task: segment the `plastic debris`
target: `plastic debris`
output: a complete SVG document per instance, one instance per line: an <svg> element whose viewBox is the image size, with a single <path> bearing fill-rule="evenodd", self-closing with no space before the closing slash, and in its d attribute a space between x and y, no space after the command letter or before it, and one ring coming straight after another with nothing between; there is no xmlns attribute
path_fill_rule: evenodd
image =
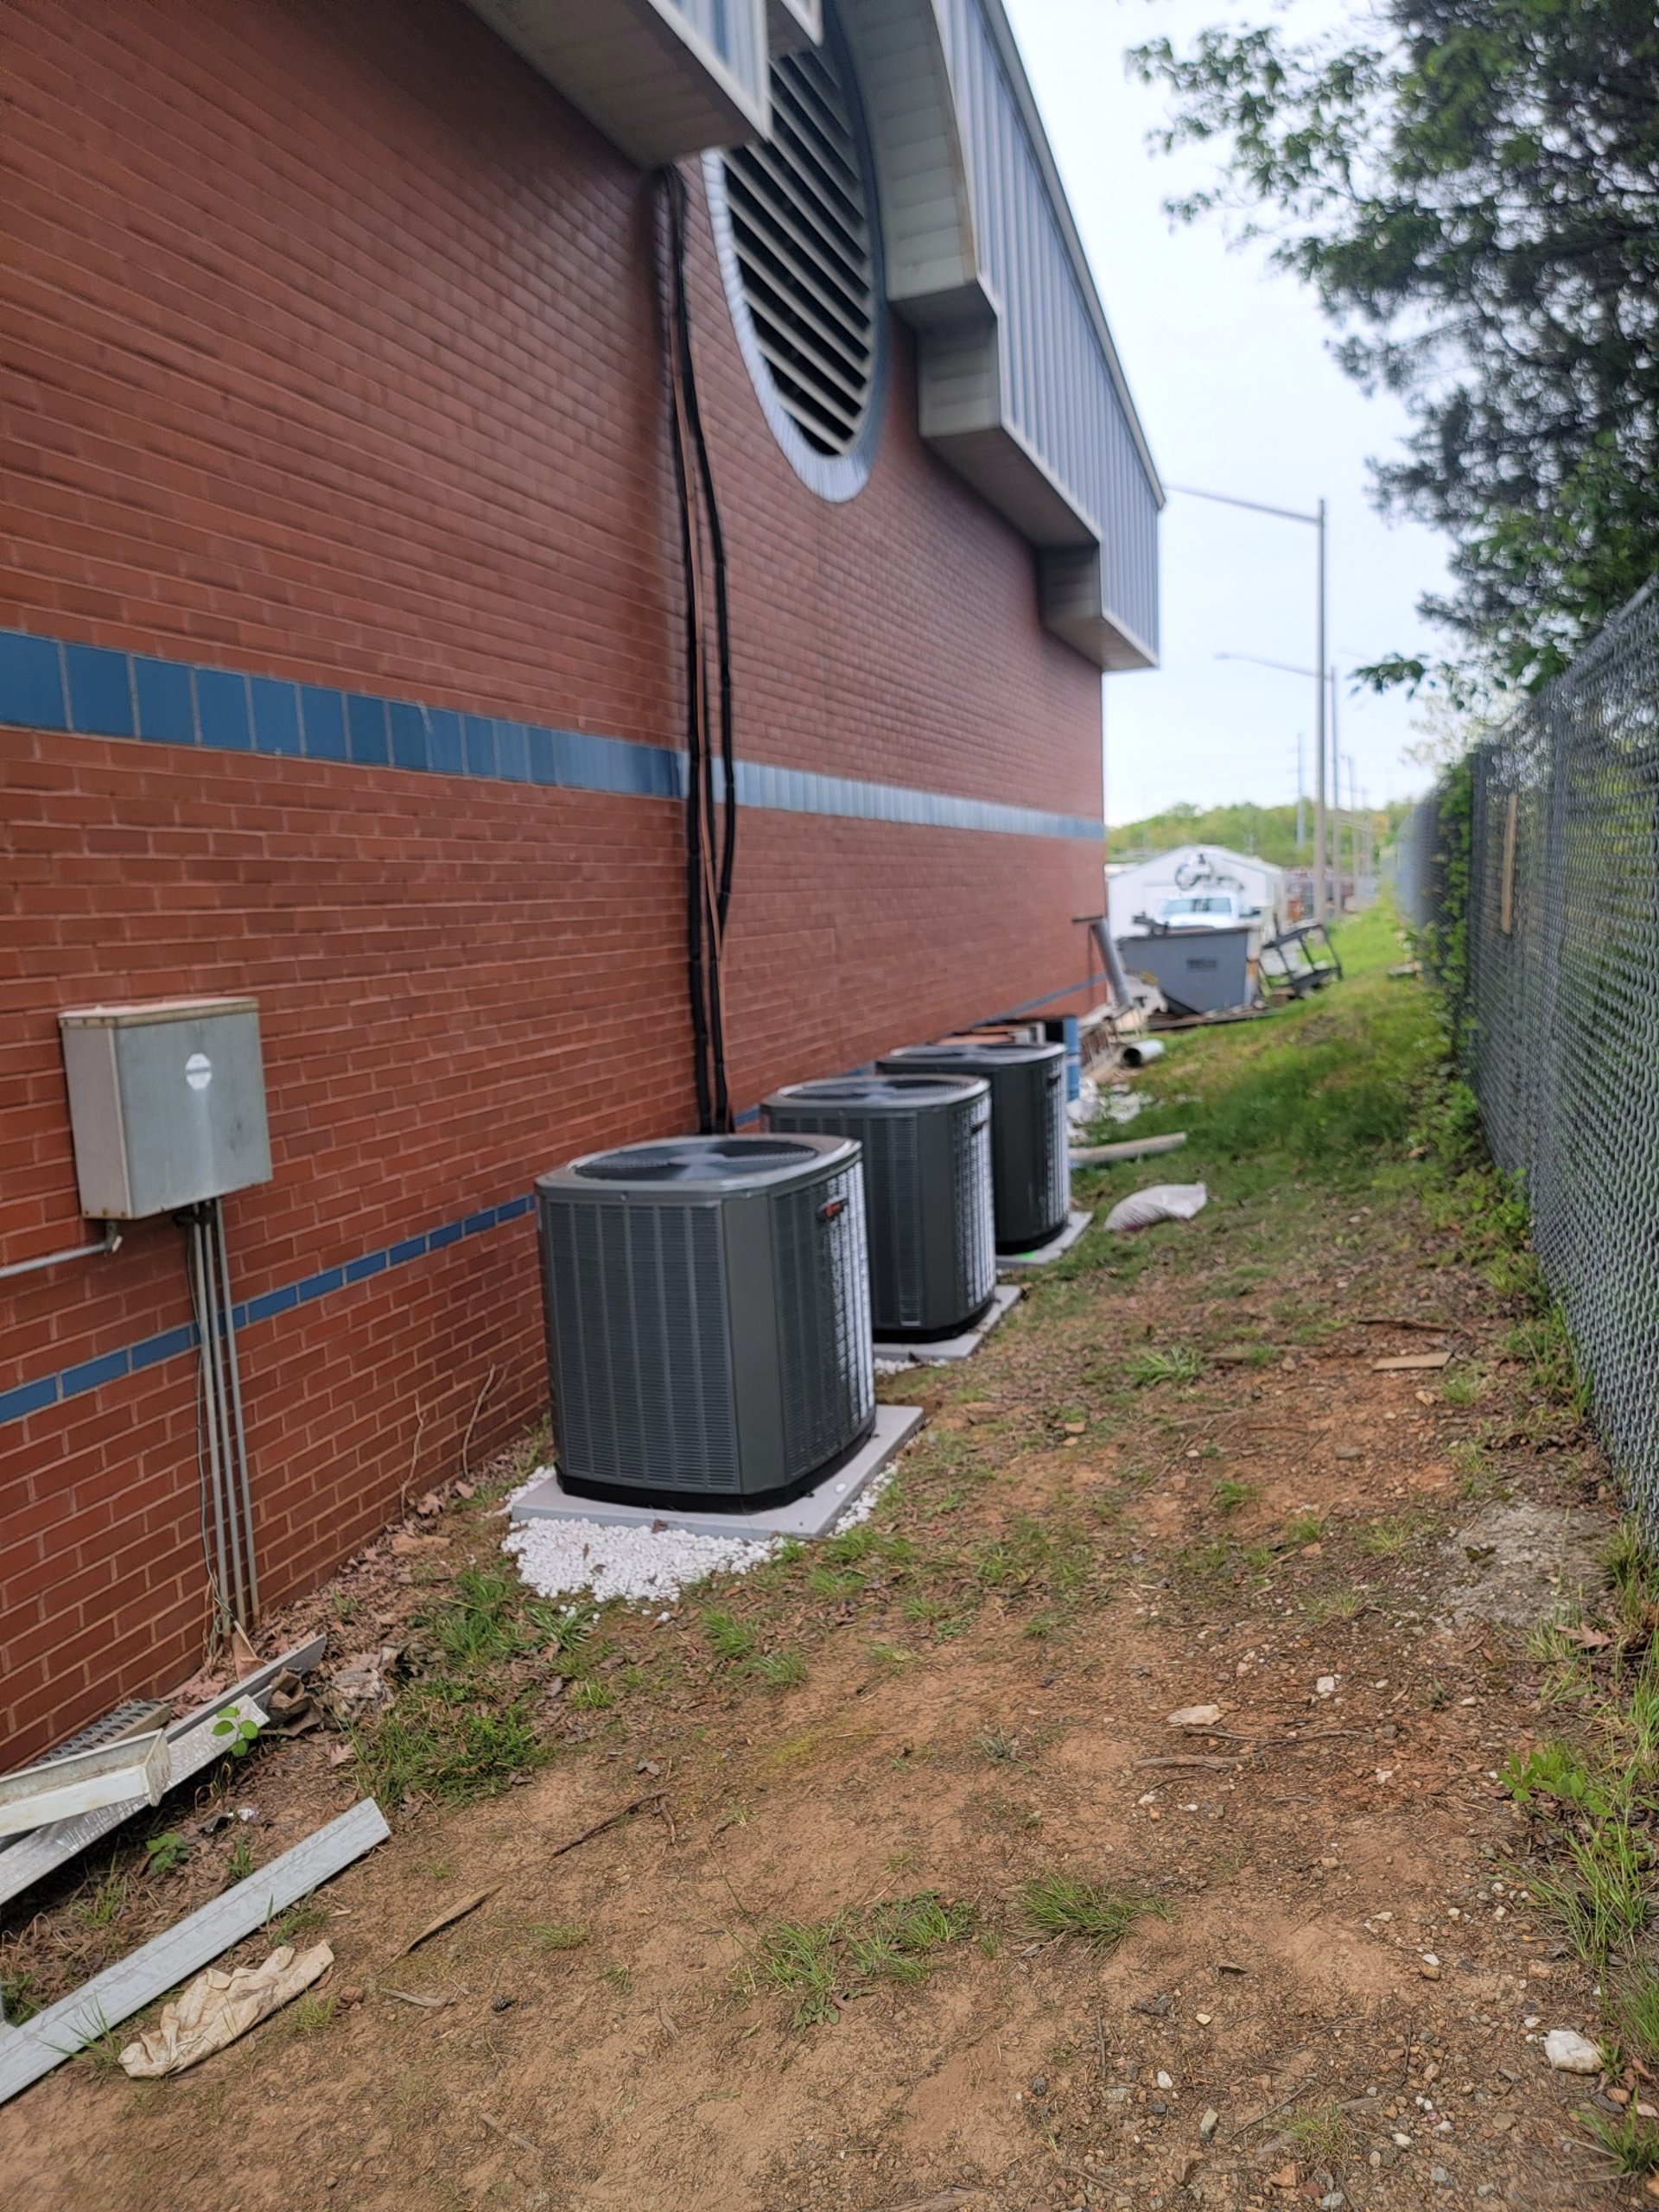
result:
<svg viewBox="0 0 1659 2212"><path fill-rule="evenodd" d="M1119 1203L1108 1216L1104 1227L1109 1231L1131 1232L1166 1221L1191 1219L1207 1204L1207 1190L1203 1183L1190 1185L1156 1185L1133 1194Z"/></svg>
<svg viewBox="0 0 1659 2212"><path fill-rule="evenodd" d="M291 1945L278 1946L258 1967L209 1968L198 1974L178 1998L163 2007L158 2024L121 2050L120 2063L129 2077L152 2078L181 2072L232 2043L298 1995L334 1963L332 1949L325 1942L298 1954Z"/></svg>

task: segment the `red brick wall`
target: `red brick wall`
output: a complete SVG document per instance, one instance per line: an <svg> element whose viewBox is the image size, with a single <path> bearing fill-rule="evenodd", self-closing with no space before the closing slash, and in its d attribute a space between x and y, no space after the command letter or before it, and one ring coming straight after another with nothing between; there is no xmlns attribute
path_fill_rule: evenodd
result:
<svg viewBox="0 0 1659 2212"><path fill-rule="evenodd" d="M243 5L0 0L13 119L0 148L0 320L7 330L0 625L654 741L677 741L676 578L656 346L647 185L455 0ZM662 802L29 732L0 730L0 1262L79 1238L54 1015L63 1005L187 992L252 991L262 1002L276 1179L226 1203L238 1295L249 1296L524 1191L537 1170L587 1145L683 1127L690 1109L677 810ZM776 450L749 387L700 226L696 342L733 566L741 753L749 758L1088 815L1100 805L1097 674L1038 626L1032 552L920 445L908 345L897 332L888 416L873 482L844 507L816 500ZM1077 914L1100 908L1099 851L1090 844L744 810L728 1002L736 1099L1057 989L1088 968ZM493 1367L477 1446L496 1444L544 1402L532 1225L521 1219L249 1329L243 1347L264 1584L273 1600L310 1586L399 1501L454 1470L461 1431ZM193 1361L184 1357L0 1428L0 1759L28 1754L112 1701L189 1669L206 1623L197 1520ZM116 1255L0 1288L0 1390L176 1325L186 1317L180 1232L147 1224Z"/></svg>

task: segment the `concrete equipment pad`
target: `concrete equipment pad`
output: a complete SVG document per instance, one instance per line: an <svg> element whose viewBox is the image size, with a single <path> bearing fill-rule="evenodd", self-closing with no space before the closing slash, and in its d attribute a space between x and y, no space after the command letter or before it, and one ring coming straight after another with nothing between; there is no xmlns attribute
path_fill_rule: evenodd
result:
<svg viewBox="0 0 1659 2212"><path fill-rule="evenodd" d="M825 1535L874 1478L910 1440L925 1420L922 1408L879 1404L874 1429L859 1451L816 1488L782 1506L751 1513L634 1505L578 1497L565 1491L556 1468L545 1473L511 1503L511 1519L515 1522L540 1519L580 1520L606 1526L670 1529L763 1541L782 1535L809 1539Z"/></svg>
<svg viewBox="0 0 1659 2212"><path fill-rule="evenodd" d="M1058 1259L1075 1245L1094 1219L1094 1211L1073 1209L1059 1230L1044 1244L1023 1253L997 1255L998 1269L1020 1268L1046 1265Z"/></svg>
<svg viewBox="0 0 1659 2212"><path fill-rule="evenodd" d="M1023 1294L1018 1285L998 1285L984 1319L972 1329L953 1338L929 1341L877 1340L873 1346L874 1359L883 1364L934 1364L958 1361L972 1356L988 1335L1004 1318Z"/></svg>

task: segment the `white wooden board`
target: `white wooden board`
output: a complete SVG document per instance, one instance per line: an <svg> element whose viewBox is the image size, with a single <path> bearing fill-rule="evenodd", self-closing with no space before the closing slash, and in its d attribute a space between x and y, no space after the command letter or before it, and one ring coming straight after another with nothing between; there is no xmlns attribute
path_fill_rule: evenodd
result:
<svg viewBox="0 0 1659 2212"><path fill-rule="evenodd" d="M302 1675L321 1662L327 1641L318 1637L270 1662L201 1707L170 1725L165 1732L172 1757L171 1788L202 1769L224 1748L224 1738L215 1738L209 1726L198 1736L198 1728L232 1709L262 1725L266 1716L253 1700L284 1670ZM36 1830L8 1844L0 1840L0 1906L94 1843L146 1806L143 1799L132 1799ZM188 1765L181 1763L181 1749L187 1740L192 1747Z"/></svg>
<svg viewBox="0 0 1659 2212"><path fill-rule="evenodd" d="M384 1840L391 1832L377 1802L365 1799L308 1838L33 2018L0 2033L0 2104L10 2099L88 2044L185 1980Z"/></svg>
<svg viewBox="0 0 1659 2212"><path fill-rule="evenodd" d="M156 1805L168 1783L169 1749L163 1732L158 1731L83 1751L0 1777L0 1834L21 1834L128 1801Z"/></svg>

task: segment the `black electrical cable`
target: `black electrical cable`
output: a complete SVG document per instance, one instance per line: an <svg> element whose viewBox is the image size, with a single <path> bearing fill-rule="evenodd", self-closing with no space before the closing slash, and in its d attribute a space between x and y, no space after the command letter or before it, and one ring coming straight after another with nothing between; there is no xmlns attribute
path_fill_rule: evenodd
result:
<svg viewBox="0 0 1659 2212"><path fill-rule="evenodd" d="M721 963L734 875L736 825L732 664L727 556L708 444L701 415L692 348L687 276L687 189L681 171L671 165L659 174L666 218L668 295L664 312L670 391L670 423L685 585L685 661L687 728L686 829L688 977L699 1127L705 1135L733 1127L726 1065ZM711 733L705 544L712 573L719 777Z"/></svg>

